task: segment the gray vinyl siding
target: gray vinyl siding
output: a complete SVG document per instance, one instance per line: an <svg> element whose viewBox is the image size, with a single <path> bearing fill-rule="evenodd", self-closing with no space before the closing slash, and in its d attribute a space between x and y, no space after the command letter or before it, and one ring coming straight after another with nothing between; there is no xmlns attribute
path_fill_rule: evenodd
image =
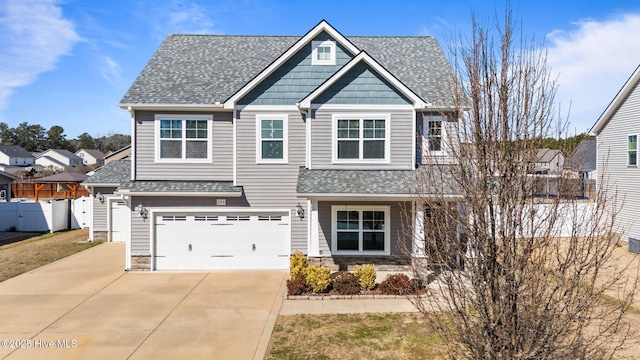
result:
<svg viewBox="0 0 640 360"><path fill-rule="evenodd" d="M116 197L113 193L115 191L115 187L97 187L93 189L94 198L93 196L93 231L108 231L108 214L107 216L109 204L108 199ZM105 196L105 200L104 204L100 203L100 202L95 196L98 192Z"/></svg>
<svg viewBox="0 0 640 360"><path fill-rule="evenodd" d="M296 111L288 112L288 164L257 164L256 153L256 115L270 114L266 111L240 111L236 124L237 138L237 185L242 186L248 203L253 208L276 208L291 209L295 215L296 204L300 203L304 207L307 215L306 201L296 197L296 190L299 167L305 165L305 123L300 113ZM291 235L292 251L299 250L306 253L307 247L307 218L301 219L294 215L292 218ZM273 112L278 115L284 112Z"/></svg>
<svg viewBox="0 0 640 360"><path fill-rule="evenodd" d="M416 160L418 164L431 164L435 163L442 164L451 164L456 162L455 157L453 156L445 150L442 154L435 155L428 150L424 145L426 141L423 130L424 123L424 119L429 117L430 113L418 113L416 116L416 130L417 134L416 139ZM459 133L459 125L458 121L446 121L443 125L443 147L446 149L459 149L460 144ZM439 113L434 113L438 116L442 114Z"/></svg>
<svg viewBox="0 0 640 360"><path fill-rule="evenodd" d="M622 239L627 240L627 236L640 236L640 223L638 214L640 213L640 166L628 166L627 139L628 135L638 134L640 138L640 89L637 84L632 91L602 130L597 139L597 161L598 181L597 188L602 189L609 189L609 198L614 195L613 191L617 190L618 206L623 205L616 219L619 226L627 230ZM640 153L637 158L640 160Z"/></svg>
<svg viewBox="0 0 640 360"><path fill-rule="evenodd" d="M166 207L174 208L176 212L180 212L180 208L191 207L203 207L211 208L212 211L219 211L231 207L246 207L247 204L244 198L226 198L226 206L216 206L216 197L133 197L131 203L131 251L132 255L150 255L151 251L150 246L150 224L152 219L144 219L139 216L136 207L142 203L147 209L152 210L159 207L168 208Z"/></svg>
<svg viewBox="0 0 640 360"><path fill-rule="evenodd" d="M343 111L338 109L325 110L321 108L313 112L311 136L311 165L313 169L388 169L409 170L415 168L412 162L413 140L415 136L413 132L414 112L413 108L388 110L367 110L365 105L361 111L347 110ZM356 161L348 164L333 164L333 114L358 116L363 114L368 115L389 115L390 123L387 127L387 131L390 131L390 163L360 163Z"/></svg>
<svg viewBox="0 0 640 360"><path fill-rule="evenodd" d="M336 65L312 65L312 42L309 42L288 60L253 89L238 101L238 105L294 105L311 92L337 71L354 56L341 45L336 42ZM334 40L327 33L323 32L316 37L312 41Z"/></svg>
<svg viewBox="0 0 640 360"><path fill-rule="evenodd" d="M368 65L364 63L359 63L351 69L321 94L313 100L313 104L391 104L398 105L411 104L411 101L396 89L386 80L378 74Z"/></svg>
<svg viewBox="0 0 640 360"><path fill-rule="evenodd" d="M327 201L319 201L318 206L319 234L319 241L321 253L326 254L331 254L332 229L331 218L331 205L353 205L390 206L390 220L389 224L390 228L390 251L391 255L404 255L403 248L411 249L411 238L403 235L403 224L407 223L407 219L402 218L405 216L404 211L410 216L411 202L399 202L395 201L389 202L380 201L360 202L343 202L335 203Z"/></svg>
<svg viewBox="0 0 640 360"><path fill-rule="evenodd" d="M219 181L231 181L233 177L233 125L231 112L219 112L213 113L213 144L212 163L165 163L155 163L155 112L149 112L137 111L135 124L136 134L135 160L136 164L136 180L196 180ZM185 112L157 112L161 114L185 114ZM212 113L196 113L209 115Z"/></svg>

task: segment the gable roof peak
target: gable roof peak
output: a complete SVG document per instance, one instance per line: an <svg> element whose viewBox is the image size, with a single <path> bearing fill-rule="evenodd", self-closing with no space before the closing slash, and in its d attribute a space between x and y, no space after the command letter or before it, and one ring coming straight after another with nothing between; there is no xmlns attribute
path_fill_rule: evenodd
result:
<svg viewBox="0 0 640 360"><path fill-rule="evenodd" d="M635 87L640 81L640 65L638 65L632 74L625 83L598 119L589 132L594 135L598 135L605 126L616 111Z"/></svg>

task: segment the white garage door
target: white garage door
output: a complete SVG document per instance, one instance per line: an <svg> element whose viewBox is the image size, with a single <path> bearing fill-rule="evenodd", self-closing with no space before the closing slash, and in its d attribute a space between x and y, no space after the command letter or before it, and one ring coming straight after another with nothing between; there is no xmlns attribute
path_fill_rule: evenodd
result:
<svg viewBox="0 0 640 360"><path fill-rule="evenodd" d="M174 214L158 215L155 219L156 231L155 268L159 270L215 270L238 269L287 269L289 265L289 218L287 214L209 214Z"/></svg>

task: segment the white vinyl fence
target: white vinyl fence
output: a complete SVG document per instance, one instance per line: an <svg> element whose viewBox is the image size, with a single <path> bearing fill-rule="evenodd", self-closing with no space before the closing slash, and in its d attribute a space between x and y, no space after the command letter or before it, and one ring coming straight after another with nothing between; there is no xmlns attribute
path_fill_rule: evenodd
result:
<svg viewBox="0 0 640 360"><path fill-rule="evenodd" d="M0 231L41 232L53 232L67 229L69 216L67 204L67 200L50 200L52 201L32 202L0 202ZM87 224L87 209L89 202L86 198L80 198L72 201L71 224L72 229L84 228Z"/></svg>

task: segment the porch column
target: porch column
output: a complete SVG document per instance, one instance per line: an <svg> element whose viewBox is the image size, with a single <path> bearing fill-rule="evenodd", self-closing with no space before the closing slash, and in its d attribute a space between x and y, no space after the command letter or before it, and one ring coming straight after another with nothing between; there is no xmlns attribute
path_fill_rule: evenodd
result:
<svg viewBox="0 0 640 360"><path fill-rule="evenodd" d="M309 200L307 206L309 213L309 235L308 254L306 255L316 257L320 256L319 235L318 207L318 200Z"/></svg>
<svg viewBox="0 0 640 360"><path fill-rule="evenodd" d="M425 250L424 233L430 229L425 229L424 218L424 207L422 203L413 201L413 205L414 221L414 226L412 248L413 255L417 257L425 257Z"/></svg>

